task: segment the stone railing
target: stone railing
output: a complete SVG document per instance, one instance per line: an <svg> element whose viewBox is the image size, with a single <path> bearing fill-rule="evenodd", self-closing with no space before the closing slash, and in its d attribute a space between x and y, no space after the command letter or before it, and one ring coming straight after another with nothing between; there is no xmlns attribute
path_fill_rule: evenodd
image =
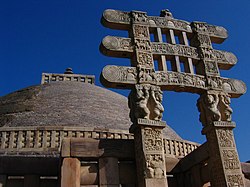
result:
<svg viewBox="0 0 250 187"><path fill-rule="evenodd" d="M64 74L48 73L43 73L42 76L41 84L50 83L50 82L63 81L71 81L82 82L86 83L95 84L95 76L89 75L73 74Z"/></svg>
<svg viewBox="0 0 250 187"><path fill-rule="evenodd" d="M178 140L164 139L164 144L165 149L164 150L166 155L171 155L176 157L181 158L189 154L190 153L199 146L199 144L192 142L184 140Z"/></svg>
<svg viewBox="0 0 250 187"><path fill-rule="evenodd" d="M27 154L40 155L59 155L61 147L62 141L65 138L83 138L106 139L133 139L133 135L125 130L113 130L101 129L85 127L2 127L0 130L0 154L21 154L27 152ZM178 140L164 139L165 154L180 158L185 156L191 152L199 146L199 144L183 140Z"/></svg>

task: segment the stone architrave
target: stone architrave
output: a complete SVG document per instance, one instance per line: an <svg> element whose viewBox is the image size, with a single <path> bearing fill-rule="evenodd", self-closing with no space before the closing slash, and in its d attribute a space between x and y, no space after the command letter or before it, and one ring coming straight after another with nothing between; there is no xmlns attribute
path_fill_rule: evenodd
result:
<svg viewBox="0 0 250 187"><path fill-rule="evenodd" d="M130 38L111 36L106 36L103 40L100 46L101 52L105 55L114 57L129 58L131 61L131 67L109 65L104 68L101 75L101 81L104 86L112 88L131 89L129 97L130 117L133 124L129 130L134 133L135 141L135 150L139 187L167 186L166 175L166 169L164 165L162 130L166 124L162 120L162 114L164 110L162 103L162 90L168 90L180 92L189 92L201 95L198 104L200 112L200 119L204 126L203 131L206 135L209 146L210 158L210 177L212 185L216 187L232 186L236 185L243 186L240 169L237 151L234 142L234 147L226 148L222 147L218 135L220 131L229 133L233 142L231 117L232 111L230 107L230 97L237 98L246 92L246 87L244 82L235 79L220 77L220 69L228 70L236 64L237 60L236 56L230 52L212 49L212 43L222 43L228 36L226 29L222 27L212 25L202 22L194 22L190 23L182 20L174 19L172 14L167 10L163 10L160 17L149 16L144 12L136 11L126 12L115 10L105 10L102 17L102 24L112 29L127 30ZM218 163L217 167L212 167L214 162ZM167 41L163 41L163 36L166 36ZM168 61L170 61L170 70L169 67ZM181 68L182 63L185 69Z"/></svg>

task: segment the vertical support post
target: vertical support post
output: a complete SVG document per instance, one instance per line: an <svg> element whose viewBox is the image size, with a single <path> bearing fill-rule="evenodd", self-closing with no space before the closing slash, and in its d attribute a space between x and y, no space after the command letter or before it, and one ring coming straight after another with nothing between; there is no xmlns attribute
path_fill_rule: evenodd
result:
<svg viewBox="0 0 250 187"><path fill-rule="evenodd" d="M208 142L209 148L210 157L209 164L210 171L211 185L217 187L228 186L228 187L232 186L236 186L243 187L244 185L244 178L241 169L240 161L239 160L232 129L235 127L235 123L231 122L214 122L208 126L203 129L203 134L205 134Z"/></svg>
<svg viewBox="0 0 250 187"><path fill-rule="evenodd" d="M0 187L6 187L7 176L5 175L0 175Z"/></svg>
<svg viewBox="0 0 250 187"><path fill-rule="evenodd" d="M80 187L80 165L81 167L80 161L76 158L64 158L63 161L61 172L61 187Z"/></svg>
<svg viewBox="0 0 250 187"><path fill-rule="evenodd" d="M158 63L158 67L159 71L165 71L165 72L167 71L166 56L162 55L161 55L159 60L158 61L159 65ZM159 42L163 42L162 34L161 29L162 28L156 28L156 31L155 40Z"/></svg>
<svg viewBox="0 0 250 187"><path fill-rule="evenodd" d="M208 144L209 154L209 161L208 165L209 167L210 180L212 187L229 187L233 186L244 187L244 178L242 173L234 138L232 129L235 127L235 123L231 121L232 110L230 106L230 96L222 92L216 91L209 91L203 94L199 99L197 105L200 112L200 119L204 126L202 133L206 136Z"/></svg>
<svg viewBox="0 0 250 187"><path fill-rule="evenodd" d="M161 121L161 122L157 121L142 119L138 119L138 123L131 126L130 131L134 133L135 141L135 146L136 152L135 150L136 161L137 173L138 183L138 187L159 187L163 186L166 187L168 186L166 176L165 158L163 146L162 130L166 126L165 122Z"/></svg>
<svg viewBox="0 0 250 187"><path fill-rule="evenodd" d="M187 73L189 73L194 74L194 70L192 60L191 58L187 58L187 62L185 62L184 66L186 74ZM181 43L187 46L189 46L189 44L186 32L182 32L180 37Z"/></svg>
<svg viewBox="0 0 250 187"><path fill-rule="evenodd" d="M162 186L167 187L165 159L164 152L163 153L164 147L162 136L162 129L167 125L161 121L164 109L162 105L162 92L160 87L152 85L146 79L143 83L139 80L139 84L135 85L131 92L129 97L130 117L133 124L130 129L130 132L134 133L135 141L136 162L138 183L138 187L151 187ZM153 65L153 56L151 48L149 29L149 21L145 12L131 11L132 19L132 37L135 44L136 64L135 64L137 68L139 77L147 72L154 72L155 70ZM161 32L158 28L157 33L158 40L162 40ZM147 59L146 61L142 59ZM166 70L166 63L165 68Z"/></svg>
<svg viewBox="0 0 250 187"><path fill-rule="evenodd" d="M40 177L37 175L25 175L24 178L24 187L39 187L40 183Z"/></svg>
<svg viewBox="0 0 250 187"><path fill-rule="evenodd" d="M181 72L181 70L179 56L174 56L175 60L175 61L172 62L172 70L179 72ZM175 36L174 34L174 30L170 29L169 32L169 34L167 34L167 37L171 44L176 44Z"/></svg>
<svg viewBox="0 0 250 187"><path fill-rule="evenodd" d="M102 187L118 187L120 186L119 181L119 176L118 159L116 158L110 157L106 157L104 158L100 158L99 161L99 186Z"/></svg>

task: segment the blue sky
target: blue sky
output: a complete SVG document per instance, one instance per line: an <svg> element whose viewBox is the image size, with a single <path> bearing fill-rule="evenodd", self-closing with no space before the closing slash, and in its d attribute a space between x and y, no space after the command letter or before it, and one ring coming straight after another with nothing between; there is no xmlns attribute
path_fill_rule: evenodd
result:
<svg viewBox="0 0 250 187"><path fill-rule="evenodd" d="M233 52L238 58L238 64L230 70L221 72L221 76L243 80L249 87L250 83L250 69L248 59L250 52L250 26L249 22L250 18L250 0L244 0L239 1L229 0L212 0L208 1L192 0L168 0L146 0L142 1L138 0L93 0L89 1L85 0L27 0L23 1L17 0L2 1L0 3L0 62L2 69L0 75L0 97L11 92L32 85L39 84L42 72L63 73L66 67L72 67L75 73L90 74L95 74L98 86L99 84L99 75L102 69L106 65L130 65L129 60L125 59L112 58L103 56L99 51L99 45L103 37L107 35L126 36L126 31L113 31L103 27L100 23L101 14L106 9L114 9L127 11L134 10L146 11L150 15L158 16L161 9L169 9L175 18L190 21L203 21L208 23L225 27L228 31L229 37L225 42L219 45L214 45L214 49L220 49ZM201 133L202 126L198 119L198 112L196 106L196 102L198 95L185 93L165 92L164 97L164 108L165 106L164 119L173 129L185 139L201 143L205 141L204 137ZM237 127L234 131L237 145L241 161L250 160L250 151L249 147L250 139L249 109L250 103L250 94L248 93L237 99L232 99L233 119L236 123ZM122 94L127 95L128 91L113 90Z"/></svg>

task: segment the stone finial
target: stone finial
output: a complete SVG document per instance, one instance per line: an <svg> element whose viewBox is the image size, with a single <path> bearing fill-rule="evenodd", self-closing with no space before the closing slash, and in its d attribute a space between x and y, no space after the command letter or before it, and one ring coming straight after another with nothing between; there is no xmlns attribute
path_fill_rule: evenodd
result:
<svg viewBox="0 0 250 187"><path fill-rule="evenodd" d="M165 18L169 17L167 18L173 18L173 16L171 12L167 9L163 9L162 11L161 9L160 16L161 17L167 17Z"/></svg>
<svg viewBox="0 0 250 187"><path fill-rule="evenodd" d="M65 74L74 74L72 70L73 69L69 67L67 68L66 69L64 73Z"/></svg>

